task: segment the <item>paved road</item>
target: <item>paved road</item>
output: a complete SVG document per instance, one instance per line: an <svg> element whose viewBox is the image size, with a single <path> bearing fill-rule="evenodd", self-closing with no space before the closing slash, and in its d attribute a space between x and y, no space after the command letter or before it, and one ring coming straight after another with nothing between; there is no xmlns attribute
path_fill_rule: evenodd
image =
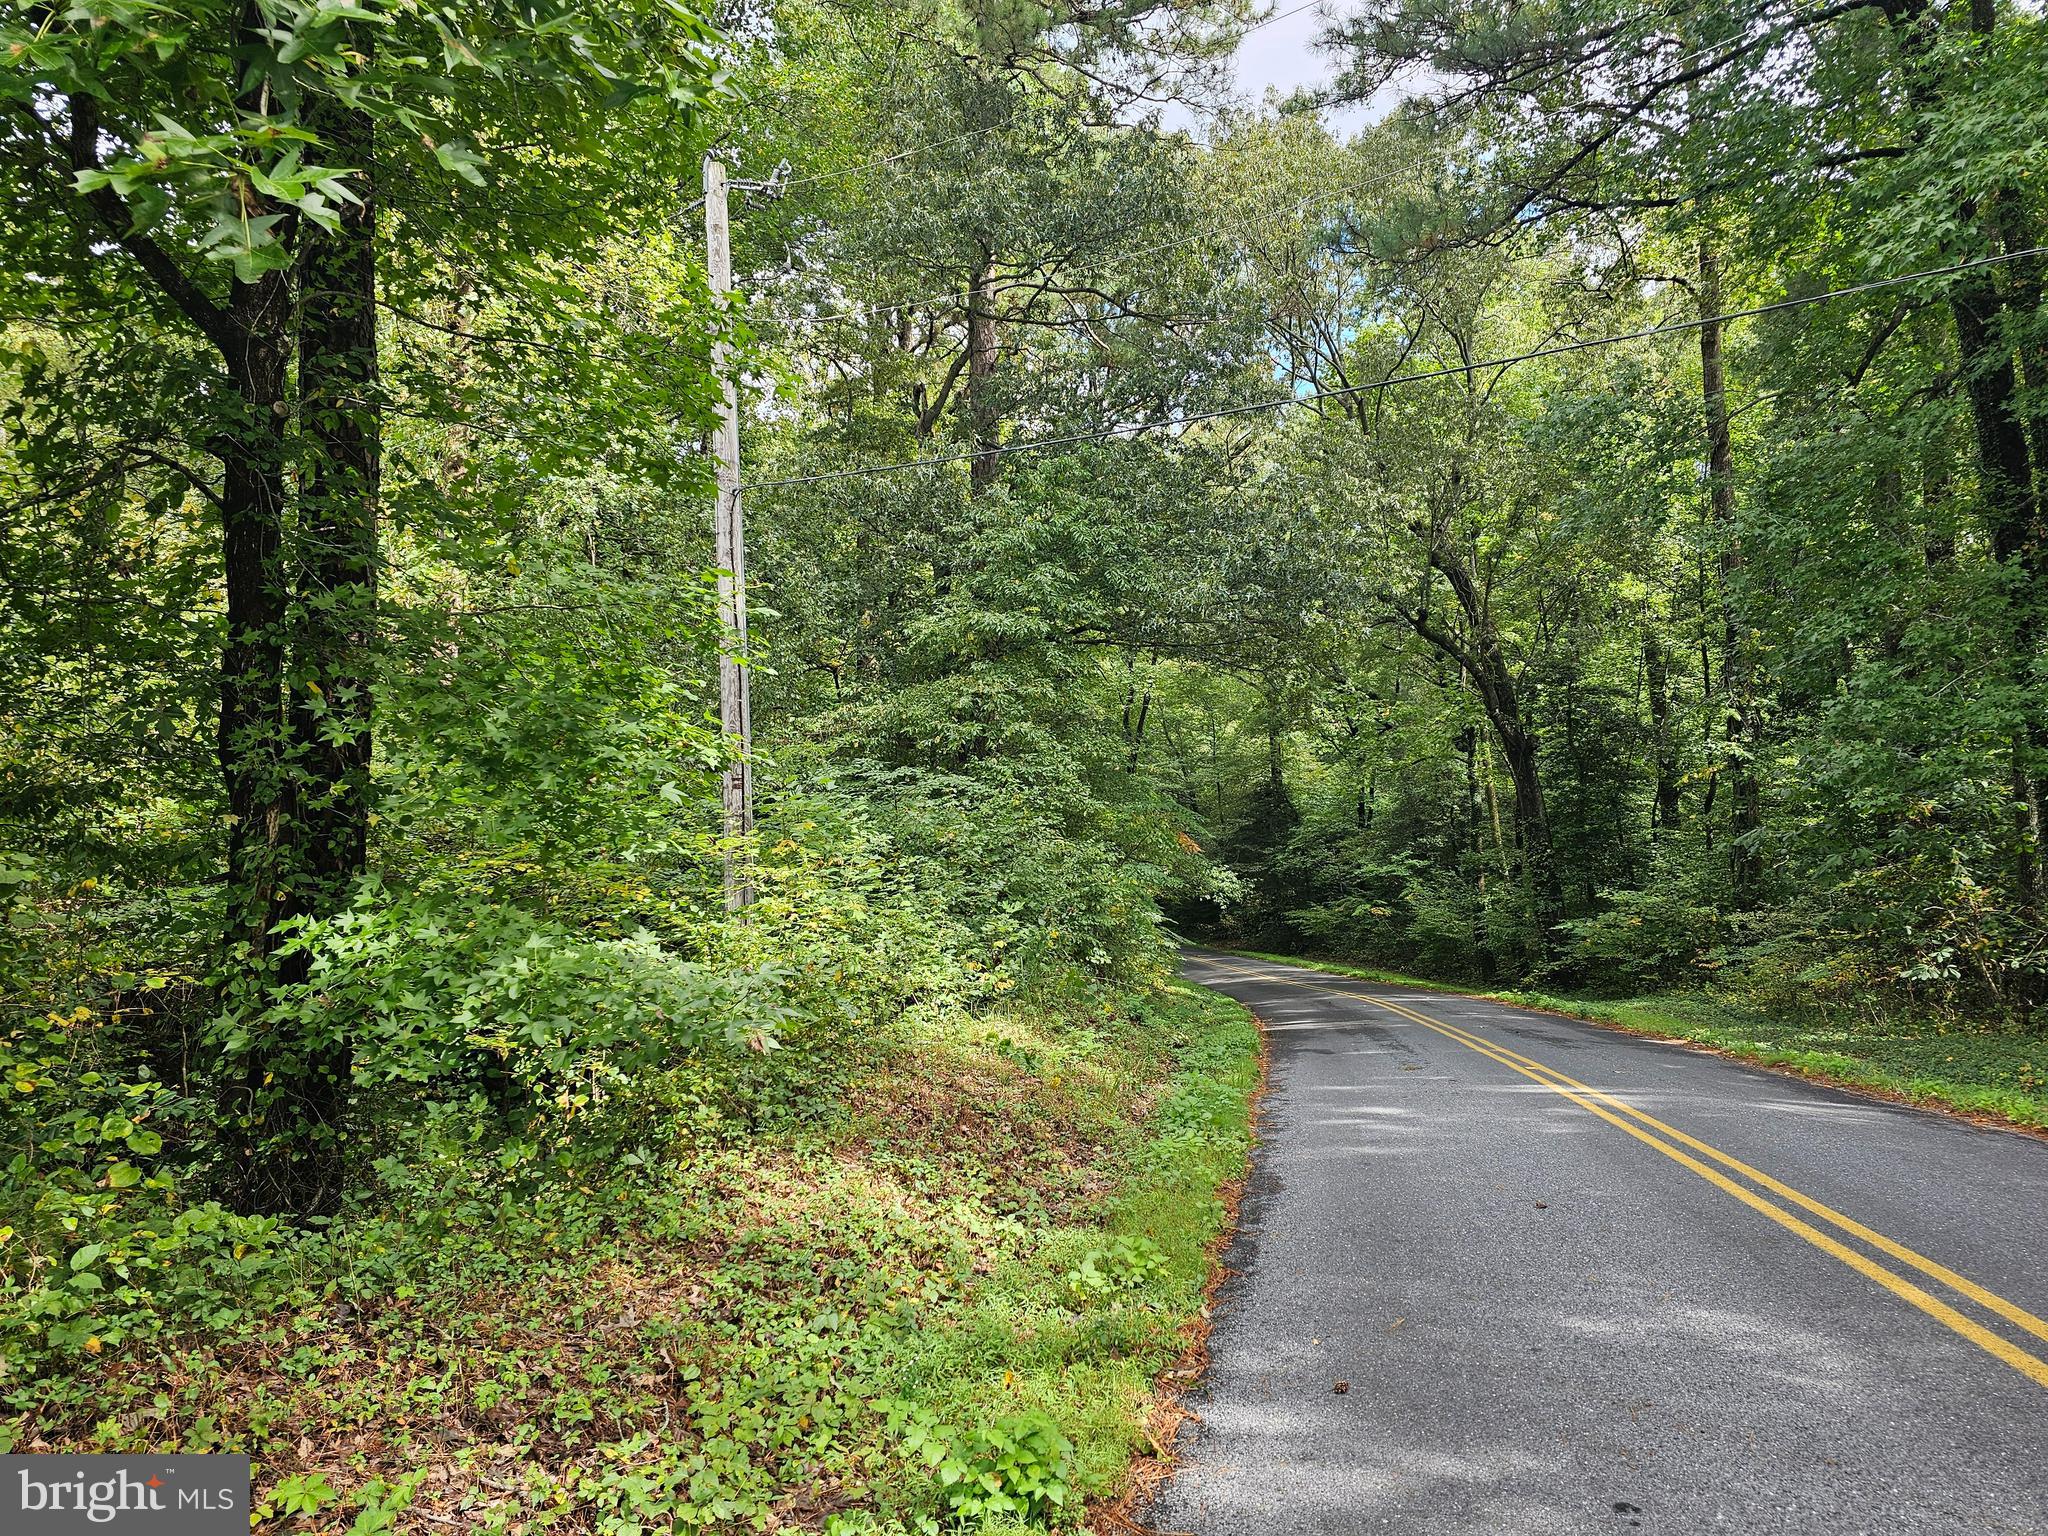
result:
<svg viewBox="0 0 2048 1536"><path fill-rule="evenodd" d="M1273 1059L1263 1138L1211 1341L1212 1365L1179 1446L1184 1461L1149 1512L1156 1530L1219 1536L1345 1533L1803 1532L1829 1536L2048 1531L2048 1142L1842 1094L1686 1050L1496 1004L1193 950L1186 974L1248 1002L1268 1025Z"/></svg>

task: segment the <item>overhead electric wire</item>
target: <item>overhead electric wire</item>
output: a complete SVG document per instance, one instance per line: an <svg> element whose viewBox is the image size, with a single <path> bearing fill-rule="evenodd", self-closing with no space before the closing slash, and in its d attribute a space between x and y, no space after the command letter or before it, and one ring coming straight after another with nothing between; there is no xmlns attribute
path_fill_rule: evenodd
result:
<svg viewBox="0 0 2048 1536"><path fill-rule="evenodd" d="M900 310L912 310L961 298L961 290L956 287L917 297L892 300L821 314L765 315L762 323L792 328L814 327L837 321L863 319ZM1399 171L1365 181L1346 184L1309 195L1275 214L1292 214L1344 193L1368 191L1400 176ZM1211 228L1199 228L1185 236L1129 252L1112 253L1115 259L1130 260L1193 244L1215 232ZM1740 39L1729 39L1696 47L1669 61L1664 68L1673 68L1719 50L1736 46ZM1248 35L1251 31L1324 4L1329 0L1307 0L1307 3L1269 17L1238 35ZM1766 0L1749 20L1758 23L1767 17L1778 0ZM1439 115L1450 103L1433 104L1423 116ZM1794 0L1787 22L1800 20L1800 5ZM976 135L970 133L926 147L937 147ZM899 154L871 164L883 164L904 157ZM1759 40L1753 39L1741 45L1750 48ZM1820 0L1815 9L1825 9L1825 0Z"/></svg>
<svg viewBox="0 0 2048 1536"><path fill-rule="evenodd" d="M839 179L900 162L934 150L947 147L1009 127L1016 119L1011 115L996 123L931 142L913 146L905 150L847 167L790 179L777 184L779 190Z"/></svg>
<svg viewBox="0 0 2048 1536"><path fill-rule="evenodd" d="M839 179L915 158L925 153L999 131L1015 122L1014 115L1002 121L849 166L790 179L778 184L783 189ZM1232 46L1265 27L1328 4L1332 0L1305 0L1305 2L1252 23L1228 39ZM1738 39L1727 39L1716 43L1702 45L1678 56L1672 63L1680 63L1734 44ZM1751 20L1760 20L1768 13L1774 0L1769 0ZM1646 14L1638 19L1647 21L1659 19L1666 13L1659 11Z"/></svg>
<svg viewBox="0 0 2048 1536"><path fill-rule="evenodd" d="M764 322L771 324L814 326L837 320L858 319L899 310L914 310L946 300L959 301L962 291L958 287L916 298L901 299L818 315L766 316ZM1285 207L1269 210L1263 217L1277 217L1301 212L1314 205L1345 194L1369 191L1407 173L1405 168L1360 181L1342 184L1313 193ZM1125 252L1108 252L1102 259L1127 261L1176 249L1216 235L1215 227L1203 227L1171 240Z"/></svg>
<svg viewBox="0 0 2048 1536"><path fill-rule="evenodd" d="M455 336L466 344L511 346L569 356L607 357L641 366L664 366L658 358L633 358L592 348L571 346L506 334L484 334L463 332L392 308L392 312L403 320ZM757 323L817 325L836 320L863 318L896 310L910 310L962 297L958 288L917 298L896 300L849 310L809 316L760 315ZM1406 174L1405 168L1314 192L1283 207L1268 210L1259 216L1269 218L1292 215L1340 196L1372 190ZM1186 246L1219 233L1214 227L1204 227L1174 239L1129 251L1107 253L1110 259L1128 261ZM1325 0L1310 0L1317 5Z"/></svg>
<svg viewBox="0 0 2048 1536"><path fill-rule="evenodd" d="M1253 33L1278 22L1325 4L1328 0L1308 0L1303 4L1297 5L1289 9L1266 17L1248 26L1237 34L1233 41L1239 41Z"/></svg>
<svg viewBox="0 0 2048 1536"><path fill-rule="evenodd" d="M1278 397L1170 418L1118 424L1098 429L918 459L742 483L741 490L763 490L890 473L1107 440L1154 430L1179 430L1208 421L1381 392L1397 386L1469 374L1665 335L1682 334L1711 325L1769 314L2032 257L2048 255L2048 247L2035 247L1893 276L1694 319L1536 349L1514 355L1471 362L1359 384Z"/></svg>
<svg viewBox="0 0 2048 1536"><path fill-rule="evenodd" d="M816 315L763 315L760 321L772 325L808 327L930 305L960 298L959 288ZM465 333L395 311L400 317L434 329L446 330L467 344L508 346L561 354L609 358L645 366L659 361L504 334L496 335ZM782 189L828 179L895 162L1009 126L1008 120L850 167L780 183ZM1293 214L1346 193L1364 192L1398 178L1399 171L1313 193L1273 213ZM1112 255L1121 260L1131 260L1190 245L1216 232L1206 227L1172 240ZM1331 1L1307 0L1252 24L1236 35L1237 41L1258 30ZM1698 46L1675 58L1667 68L1736 44L1735 39ZM1749 20L1753 23L1765 19L1778 0L1766 0ZM1427 117L1441 112L1449 103L1440 103L1428 109ZM1799 19L1800 5L1793 0L1791 22ZM1825 0L1817 0L1815 9L1825 9Z"/></svg>
<svg viewBox="0 0 2048 1536"><path fill-rule="evenodd" d="M559 355L601 358L665 370L677 366L658 359L513 335L468 333L395 310L397 317L436 330L442 330L469 345L514 347ZM898 310L915 309L960 297L960 289L954 288L920 297L894 300L818 315L762 315L762 324L810 327L838 320L857 319ZM1321 190L1273 211L1266 217L1292 215L1339 196L1371 190L1405 174L1397 170L1374 177ZM1186 246L1218 233L1211 227L1127 252L1110 253L1114 259L1128 261ZM868 162L867 166L886 164L1007 126L1001 123ZM1310 0L1262 19L1237 34L1239 39L1264 27L1325 4L1330 0ZM1693 48L1670 62L1667 68L1727 47L1753 47L1759 39L1729 39ZM853 172L866 167L858 166L780 184L785 188ZM1766 19L1779 0L1766 0L1749 19L1752 24ZM1800 0L1793 0L1787 23L1801 20ZM1434 116L1451 104L1447 102L1433 105L1425 115ZM1814 10L1826 10L1826 0L1816 0Z"/></svg>

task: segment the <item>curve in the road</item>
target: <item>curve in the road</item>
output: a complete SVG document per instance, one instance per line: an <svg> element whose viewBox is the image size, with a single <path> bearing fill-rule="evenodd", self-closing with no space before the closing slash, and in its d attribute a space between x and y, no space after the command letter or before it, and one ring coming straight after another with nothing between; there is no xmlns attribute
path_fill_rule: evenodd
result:
<svg viewBox="0 0 2048 1536"><path fill-rule="evenodd" d="M1501 1045L1431 1019L1399 1003L1351 987L1279 978L1238 967L1217 967L1224 972L1273 984L1303 986L1353 996L1432 1030L1523 1075L1650 1146L1923 1311L2044 1387L2048 1387L2048 1363L1956 1310L1908 1280L1817 1229L1659 1137L1651 1129L1693 1149L1930 1276L2046 1341L2048 1323L2016 1304L1708 1144L1670 1126L1621 1099Z"/></svg>
<svg viewBox="0 0 2048 1536"><path fill-rule="evenodd" d="M1149 1512L1155 1529L1212 1536L1383 1531L1531 1536L1624 1529L2048 1535L2048 1142L1860 1098L1714 1056L1459 994L1424 992L1212 952L1189 952L1188 976L1249 1003L1267 1025L1272 1065L1263 1137L1180 1464Z"/></svg>

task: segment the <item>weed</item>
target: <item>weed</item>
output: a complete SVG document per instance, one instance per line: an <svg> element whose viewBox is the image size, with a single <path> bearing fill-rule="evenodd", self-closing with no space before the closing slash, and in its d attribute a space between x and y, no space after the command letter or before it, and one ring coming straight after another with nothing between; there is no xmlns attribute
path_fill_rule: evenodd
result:
<svg viewBox="0 0 2048 1536"><path fill-rule="evenodd" d="M939 1505L950 1524L973 1529L995 1520L1038 1525L1064 1524L1075 1510L1073 1444L1046 1413L1033 1411L1010 1415L963 1432L939 1421L935 1415L898 1399L878 1405L906 1452L930 1468L937 1484Z"/></svg>
<svg viewBox="0 0 2048 1536"><path fill-rule="evenodd" d="M1167 1271L1166 1257L1155 1242L1141 1236L1118 1238L1105 1247L1091 1249L1064 1277L1067 1288L1077 1301L1084 1302L1142 1289Z"/></svg>

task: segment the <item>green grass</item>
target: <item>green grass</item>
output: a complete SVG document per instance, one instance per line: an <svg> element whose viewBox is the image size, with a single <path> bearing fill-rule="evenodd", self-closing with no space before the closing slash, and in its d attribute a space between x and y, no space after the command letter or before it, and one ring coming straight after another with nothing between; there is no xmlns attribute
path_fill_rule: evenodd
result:
<svg viewBox="0 0 2048 1536"><path fill-rule="evenodd" d="M810 1530L924 1533L975 1507L973 1474L988 1470L1019 1508L983 1510L984 1530L1073 1524L1087 1499L1115 1496L1142 1436L1156 1374L1179 1353L1202 1304L1226 1184L1244 1171L1259 1064L1256 1028L1241 1006L1208 991L1173 982L1145 993L934 1011L911 1021L785 1130L691 1130L640 1164L503 1186L474 1164L411 1168L387 1205L263 1256L264 1283L175 1323L91 1342L61 1369L7 1379L0 1449L246 1451L255 1459L259 1530L356 1533L449 1526L480 1533Z"/></svg>
<svg viewBox="0 0 2048 1536"><path fill-rule="evenodd" d="M2022 1033L1992 1025L1967 1026L1944 1020L1788 1017L1748 1007L1707 992L1669 993L1616 1001L1510 989L1470 994L1552 1011L1636 1033L1712 1047L1748 1061L1840 1085L1872 1090L1923 1105L1944 1108L2029 1128L2048 1129L2048 1035ZM1458 990L1435 982L1333 960L1241 951L1259 959L1304 964L1380 982L1437 990Z"/></svg>

